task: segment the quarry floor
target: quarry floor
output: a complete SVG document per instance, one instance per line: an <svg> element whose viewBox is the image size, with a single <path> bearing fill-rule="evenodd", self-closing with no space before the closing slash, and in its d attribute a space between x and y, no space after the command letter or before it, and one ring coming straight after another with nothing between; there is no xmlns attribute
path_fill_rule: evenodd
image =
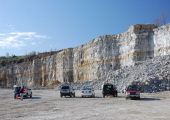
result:
<svg viewBox="0 0 170 120"><path fill-rule="evenodd" d="M65 97L61 98L60 97L59 91L51 90L33 90L33 97L25 99L22 101L18 99L13 99L13 89L0 89L0 120L170 120L170 91L161 92L157 93L141 93L141 100L125 100L125 93L119 93L117 98L115 97L110 97L102 98L102 91L100 90L95 91L97 97L93 98L80 98L80 91L76 91L76 97L74 98Z"/></svg>

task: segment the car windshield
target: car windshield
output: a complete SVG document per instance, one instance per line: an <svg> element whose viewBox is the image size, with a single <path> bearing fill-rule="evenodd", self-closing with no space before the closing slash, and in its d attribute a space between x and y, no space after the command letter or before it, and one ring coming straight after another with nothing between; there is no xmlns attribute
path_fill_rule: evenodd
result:
<svg viewBox="0 0 170 120"><path fill-rule="evenodd" d="M91 88L83 88L85 89L81 89L84 90L91 90Z"/></svg>
<svg viewBox="0 0 170 120"><path fill-rule="evenodd" d="M128 90L130 90L135 91L139 89L135 86L131 86L126 89Z"/></svg>
<svg viewBox="0 0 170 120"><path fill-rule="evenodd" d="M69 86L63 86L62 89L69 89Z"/></svg>

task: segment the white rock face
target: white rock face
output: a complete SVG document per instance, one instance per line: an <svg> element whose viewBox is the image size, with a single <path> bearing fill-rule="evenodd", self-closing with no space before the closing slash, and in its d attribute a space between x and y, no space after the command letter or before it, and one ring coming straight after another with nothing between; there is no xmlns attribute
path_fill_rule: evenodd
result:
<svg viewBox="0 0 170 120"><path fill-rule="evenodd" d="M127 66L133 66L136 61L144 61L152 58L156 56L162 56L170 54L170 24L157 28L152 24L148 24L144 25L135 25L131 26L127 32L121 34L115 35L107 35L101 36L91 41L84 45L79 46L79 47L62 50L58 53L54 55L50 55L46 57L38 58L30 62L12 65L1 68L0 69L1 72L4 71L6 72L6 81L5 86L11 86L14 84L24 84L30 86L54 86L58 82L82 82L87 80L96 79L101 78L99 79L105 80L107 75L110 70L117 70Z"/></svg>
<svg viewBox="0 0 170 120"><path fill-rule="evenodd" d="M165 55L169 54L168 49L170 44L169 42L170 36L169 32L170 32L169 24L165 26L158 28L154 28L156 27L152 24L149 24L145 25L135 25L130 27L128 31L122 34L116 35L107 35L101 36L93 40L82 46L75 48L74 49L74 61L73 65L74 71L74 82L78 82L91 79L101 78L102 76L106 76L108 72L112 69L116 70L121 68L125 66L129 66L131 65L133 66L136 61L143 61L154 57L155 56L161 55Z"/></svg>

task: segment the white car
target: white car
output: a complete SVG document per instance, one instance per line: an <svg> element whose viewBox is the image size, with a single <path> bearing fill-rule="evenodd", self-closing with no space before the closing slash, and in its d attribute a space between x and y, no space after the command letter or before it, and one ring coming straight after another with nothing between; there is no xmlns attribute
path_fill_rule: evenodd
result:
<svg viewBox="0 0 170 120"><path fill-rule="evenodd" d="M22 85L14 85L14 87L18 87L20 89L22 86L24 90L23 93L23 97L27 98L28 96L32 98L32 93L31 89L26 86ZM21 96L19 95L18 93L19 97Z"/></svg>
<svg viewBox="0 0 170 120"><path fill-rule="evenodd" d="M24 90L23 95L26 99L28 96L32 98L32 93L31 89L26 86L22 85L19 85L19 86L24 88Z"/></svg>
<svg viewBox="0 0 170 120"><path fill-rule="evenodd" d="M93 89L91 88L83 88L81 91L81 97L95 97L95 93Z"/></svg>

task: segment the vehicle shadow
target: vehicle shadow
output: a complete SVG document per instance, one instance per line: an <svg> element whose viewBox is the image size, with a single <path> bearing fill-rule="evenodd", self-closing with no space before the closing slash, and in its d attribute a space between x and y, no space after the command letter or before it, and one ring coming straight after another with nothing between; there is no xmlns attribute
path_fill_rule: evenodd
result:
<svg viewBox="0 0 170 120"><path fill-rule="evenodd" d="M102 98L104 97L96 96L94 97L76 97L79 98Z"/></svg>
<svg viewBox="0 0 170 120"><path fill-rule="evenodd" d="M71 97L67 96L69 97L61 97L64 98L104 98L99 96L91 97L83 97L79 96Z"/></svg>
<svg viewBox="0 0 170 120"><path fill-rule="evenodd" d="M140 100L147 101L151 101L158 100L162 100L158 98L140 98Z"/></svg>
<svg viewBox="0 0 170 120"><path fill-rule="evenodd" d="M149 101L160 100L162 99L156 98L140 98L140 100L145 101ZM126 96L118 96L118 98L121 98L126 99ZM131 100L135 100L137 99L131 98Z"/></svg>
<svg viewBox="0 0 170 120"><path fill-rule="evenodd" d="M25 99L41 99L41 97L31 97L33 98L28 97L28 98Z"/></svg>
<svg viewBox="0 0 170 120"><path fill-rule="evenodd" d="M156 98L140 98L140 100L145 101L149 101L160 100L162 99ZM126 99L126 96L118 96L118 98L121 98ZM130 99L132 100L136 100L138 99L132 98Z"/></svg>

